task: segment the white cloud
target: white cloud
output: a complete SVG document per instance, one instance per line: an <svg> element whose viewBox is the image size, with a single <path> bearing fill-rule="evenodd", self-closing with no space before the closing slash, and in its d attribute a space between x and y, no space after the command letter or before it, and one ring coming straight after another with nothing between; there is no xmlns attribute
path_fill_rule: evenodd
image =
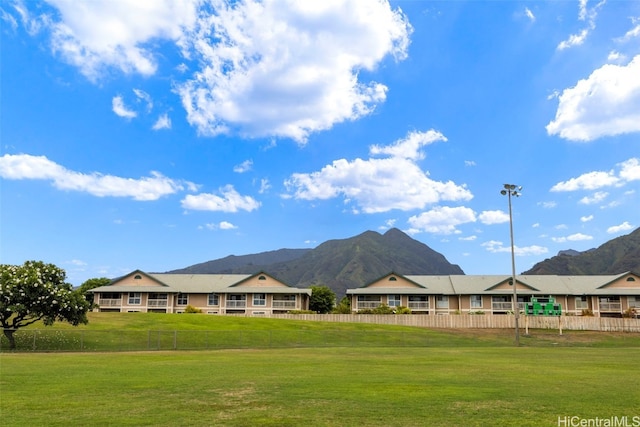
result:
<svg viewBox="0 0 640 427"><path fill-rule="evenodd" d="M607 60L610 62L619 62L626 61L627 57L627 56L617 51L611 51L608 55Z"/></svg>
<svg viewBox="0 0 640 427"><path fill-rule="evenodd" d="M524 15L532 22L535 22L536 18L532 11L527 7L525 7Z"/></svg>
<svg viewBox="0 0 640 427"><path fill-rule="evenodd" d="M250 196L243 196L238 193L231 184L220 189L221 196L208 193L203 193L195 195L187 195L181 202L182 208L191 210L219 211L233 213L243 210L250 212L258 208L261 204Z"/></svg>
<svg viewBox="0 0 640 427"><path fill-rule="evenodd" d="M474 161L465 160L464 162L465 166L476 166L476 162Z"/></svg>
<svg viewBox="0 0 640 427"><path fill-rule="evenodd" d="M251 170L253 165L253 160L249 159L241 163L241 164L234 166L233 171L237 173L243 173L247 172Z"/></svg>
<svg viewBox="0 0 640 427"><path fill-rule="evenodd" d="M219 223L219 225L220 229L224 230L237 229L237 226L236 226L231 223L226 221L223 221Z"/></svg>
<svg viewBox="0 0 640 427"><path fill-rule="evenodd" d="M631 158L617 165L622 167L619 174L620 178L628 182L640 180L640 158Z"/></svg>
<svg viewBox="0 0 640 427"><path fill-rule="evenodd" d="M564 243L568 241L581 241L592 240L593 238L592 236L583 234L581 233L577 233L564 237L552 237L551 240L557 243Z"/></svg>
<svg viewBox="0 0 640 427"><path fill-rule="evenodd" d="M557 203L553 201L548 201L544 202L538 202L538 205L541 206L546 209L551 209L556 207L557 205Z"/></svg>
<svg viewBox="0 0 640 427"><path fill-rule="evenodd" d="M171 129L172 125L171 119L170 119L166 113L161 115L160 115L152 127L153 130Z"/></svg>
<svg viewBox="0 0 640 427"><path fill-rule="evenodd" d="M563 50L574 46L578 46L583 44L587 37L589 33L589 29L582 29L579 34L574 34L570 35L568 39L563 41L558 44L557 49L559 50Z"/></svg>
<svg viewBox="0 0 640 427"><path fill-rule="evenodd" d="M144 91L139 89L133 89L133 91L138 98L140 100L145 102L146 104L147 111L151 111L153 108L153 103L152 99L150 95Z"/></svg>
<svg viewBox="0 0 640 427"><path fill-rule="evenodd" d="M558 183L553 186L550 191L554 192L558 192L582 190L593 190L618 184L620 181L611 170L608 172L597 171L586 173L576 178L572 178L567 181Z"/></svg>
<svg viewBox="0 0 640 427"><path fill-rule="evenodd" d="M121 117L129 119L135 118L138 114L136 112L126 107L123 100L121 96L115 96L112 100L112 109L115 114Z"/></svg>
<svg viewBox="0 0 640 427"><path fill-rule="evenodd" d="M409 217L408 222L414 231L421 231L439 234L457 234L461 232L455 228L459 225L476 221L476 215L472 209L465 207L445 207L436 207L429 211L421 213L420 215Z"/></svg>
<svg viewBox="0 0 640 427"><path fill-rule="evenodd" d="M594 216L592 215L588 215L590 216L582 216L580 219L581 222L588 222L594 219Z"/></svg>
<svg viewBox="0 0 640 427"><path fill-rule="evenodd" d="M640 55L636 55L627 65L607 64L596 70L586 79L580 80L575 87L565 89L560 97L555 119L545 127L549 135L558 135L563 138L574 141L590 141L602 137L636 132L640 131L640 81L637 77L640 73Z"/></svg>
<svg viewBox="0 0 640 427"><path fill-rule="evenodd" d="M567 181L557 183L549 190L553 192L559 192L583 190L596 190L605 187L618 186L622 186L629 182L640 180L640 158L631 158L615 165L619 168L618 174L613 170L607 172L601 171L594 171L583 174L576 178L572 178ZM599 201L608 195L600 191L590 198L584 197L582 204L591 200Z"/></svg>
<svg viewBox="0 0 640 427"><path fill-rule="evenodd" d="M81 73L94 82L100 78L107 68L114 68L126 73L136 73L144 75L155 74L157 64L150 47L149 41L161 39L170 40L180 43L183 37L183 32L195 24L197 15L196 6L199 0L165 0L143 1L111 0L95 0L80 3L74 0L48 0L59 11L60 21L50 23L53 50L69 63L79 68Z"/></svg>
<svg viewBox="0 0 640 427"><path fill-rule="evenodd" d="M64 190L84 192L100 197L127 197L141 201L157 200L161 197L179 192L187 189L192 191L196 188L195 184L184 181L176 181L166 177L157 172L151 172L151 176L138 179L125 178L97 173L86 174L69 170L48 159L44 156L34 156L22 154L16 155L6 155L0 157L0 176L6 179L32 179L49 180L57 189Z"/></svg>
<svg viewBox="0 0 640 427"><path fill-rule="evenodd" d="M544 254L548 252L548 248L536 245L533 245L525 247L519 247L516 245L514 245L514 254L517 256L529 256L533 255L538 256ZM490 252L493 253L500 253L511 252L511 246L504 246L502 242L491 240L480 245L484 247Z"/></svg>
<svg viewBox="0 0 640 427"><path fill-rule="evenodd" d="M267 192L271 187L271 185L268 179L264 178L260 180L260 183L259 194L263 194Z"/></svg>
<svg viewBox="0 0 640 427"><path fill-rule="evenodd" d="M461 237L457 240L464 241L475 241L477 238L477 236L473 235L466 237Z"/></svg>
<svg viewBox="0 0 640 427"><path fill-rule="evenodd" d="M586 196L579 200L579 203L588 205L591 204L596 204L601 202L608 197L609 193L607 192L595 192L591 197L587 196Z"/></svg>
<svg viewBox="0 0 640 427"><path fill-rule="evenodd" d="M626 221L621 224L616 226L612 226L607 229L607 233L611 234L615 234L620 232L632 230L636 227L632 225L628 222Z"/></svg>
<svg viewBox="0 0 640 427"><path fill-rule="evenodd" d="M264 2L248 1L229 3L214 0L215 14L201 17L195 30L189 33L183 52L203 64L190 80L178 85L177 89L187 113L187 119L202 135L213 136L223 133L235 132L252 137L274 136L291 138L303 144L310 133L331 128L335 124L367 115L386 98L387 87L377 82L360 82L359 70L374 70L384 58L391 56L398 60L406 58L411 28L403 12L391 9L387 1L312 1L278 0Z"/></svg>
<svg viewBox="0 0 640 427"><path fill-rule="evenodd" d="M624 42L628 41L637 37L640 37L640 24L637 19L632 19L633 24L634 22L634 27L626 33L625 34L619 41Z"/></svg>
<svg viewBox="0 0 640 427"><path fill-rule="evenodd" d="M509 216L506 212L499 210L492 211L483 211L478 217L481 222L488 225L493 224L498 224L502 223L509 222Z"/></svg>
<svg viewBox="0 0 640 427"><path fill-rule="evenodd" d="M375 153L391 153L400 157L357 159L350 161L343 159L336 160L319 171L310 173L294 173L285 182L286 190L293 194L284 196L304 200L323 200L343 196L346 203L354 202L365 213L385 212L394 209L404 210L423 209L426 205L446 201L470 200L473 196L465 185L460 186L450 181L444 182L435 181L429 178L429 174L421 169L413 159L422 158L415 140L426 141L427 137L418 137L412 131L405 140L398 141L388 147L373 146L370 150ZM435 135L431 131L422 135Z"/></svg>
<svg viewBox="0 0 640 427"><path fill-rule="evenodd" d="M402 10L392 8L387 0L349 1L248 0L237 2L222 0L95 0L80 2L73 0L49 0L47 4L15 2L12 14L3 15L4 21L16 26L19 20L33 36L45 28L49 31L52 52L66 62L74 66L93 83L114 72L152 76L158 69L157 45L172 42L185 60L177 68L183 78L174 85L187 114L187 120L202 135L213 136L223 133L232 133L247 137L285 137L304 143L311 133L329 129L337 123L354 120L369 114L386 99L387 88L383 83L364 80L362 71L373 71L389 57L398 61L407 58L412 28ZM30 15L29 8L40 14L35 19Z"/></svg>
<svg viewBox="0 0 640 427"><path fill-rule="evenodd" d="M226 230L237 229L238 227L229 222L225 221L221 221L220 223L208 223L203 226L198 226L198 229L219 230L218 229L222 230Z"/></svg>
<svg viewBox="0 0 640 427"><path fill-rule="evenodd" d="M557 50L563 50L572 47L582 45L592 30L596 27L595 23L597 16L598 10L605 4L606 0L602 0L590 9L587 6L587 0L580 0L579 5L578 21L586 21L587 27L581 30L579 33L570 35L568 39L561 42L557 45Z"/></svg>
<svg viewBox="0 0 640 427"><path fill-rule="evenodd" d="M408 134L406 138L398 140L391 145L386 146L374 145L370 146L370 155L387 155L392 157L415 160L420 160L424 158L424 153L420 150L425 146L438 141L447 141L447 138L439 132L432 129L426 132L413 131Z"/></svg>

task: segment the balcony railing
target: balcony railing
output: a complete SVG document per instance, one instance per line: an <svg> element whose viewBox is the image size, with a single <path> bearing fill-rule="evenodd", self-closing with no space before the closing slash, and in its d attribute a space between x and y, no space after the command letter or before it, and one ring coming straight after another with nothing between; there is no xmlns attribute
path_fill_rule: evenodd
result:
<svg viewBox="0 0 640 427"><path fill-rule="evenodd" d="M425 301L426 302L408 302L408 308L413 310L416 309L429 309L429 303Z"/></svg>
<svg viewBox="0 0 640 427"><path fill-rule="evenodd" d="M122 299L99 299L99 300L98 304L102 307L118 307L122 305Z"/></svg>
<svg viewBox="0 0 640 427"><path fill-rule="evenodd" d="M600 302L599 307L600 307L600 311L611 312L620 312L621 310L621 303L619 302Z"/></svg>
<svg viewBox="0 0 640 427"><path fill-rule="evenodd" d="M246 306L246 301L244 300L226 300L226 307L229 308L245 308Z"/></svg>
<svg viewBox="0 0 640 427"><path fill-rule="evenodd" d="M511 302L492 302L492 310L495 311L513 311L513 306ZM525 304L524 302L518 302L517 306L518 306L519 310L523 312Z"/></svg>
<svg viewBox="0 0 640 427"><path fill-rule="evenodd" d="M147 306L150 307L167 307L167 299L149 299L147 302Z"/></svg>
<svg viewBox="0 0 640 427"><path fill-rule="evenodd" d="M277 308L279 309L283 308L288 309L295 308L296 306L296 302L294 301L282 301L274 300L272 303L273 308Z"/></svg>
<svg viewBox="0 0 640 427"><path fill-rule="evenodd" d="M372 309L376 308L382 304L380 302L362 301L358 301L358 304L357 302L358 309Z"/></svg>

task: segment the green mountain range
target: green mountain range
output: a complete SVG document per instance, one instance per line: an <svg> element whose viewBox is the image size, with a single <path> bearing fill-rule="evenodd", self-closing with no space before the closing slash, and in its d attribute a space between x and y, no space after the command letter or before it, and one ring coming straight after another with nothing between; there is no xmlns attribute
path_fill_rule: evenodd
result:
<svg viewBox="0 0 640 427"><path fill-rule="evenodd" d="M449 263L443 255L394 228L382 234L370 230L348 239L329 240L312 249L283 249L241 256L231 256L197 264L181 269L169 271L167 273L200 274L218 274L222 273L251 274L264 271L289 284L300 287L327 285L340 297L345 294L346 289L360 287L392 271L405 275L446 275L465 274L458 265ZM613 239L594 249L582 252L571 250L560 251L558 255L540 262L522 274L535 275L555 274L560 275L593 275L616 274L628 271L640 271L640 228L629 234Z"/></svg>
<svg viewBox="0 0 640 427"><path fill-rule="evenodd" d="M640 271L640 227L630 234L618 237L607 242L597 248L582 252L572 251L573 250L562 251L557 255L538 263L522 274L539 275L549 274L564 275L594 275L617 274L629 271Z"/></svg>
<svg viewBox="0 0 640 427"><path fill-rule="evenodd" d="M210 274L217 273L254 274L262 270L289 284L302 287L317 285L328 285L339 297L345 294L346 289L360 287L392 271L405 275L416 274L438 275L465 274L459 266L449 263L443 255L433 250L426 245L410 237L398 229L391 229L383 234L372 231L367 231L355 237L327 241L312 249L283 249L251 255L231 256L167 272L172 273Z"/></svg>

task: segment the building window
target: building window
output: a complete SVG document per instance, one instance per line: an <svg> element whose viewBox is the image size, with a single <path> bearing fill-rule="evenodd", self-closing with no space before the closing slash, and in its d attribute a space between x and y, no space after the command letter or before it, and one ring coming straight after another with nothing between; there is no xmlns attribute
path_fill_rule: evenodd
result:
<svg viewBox="0 0 640 427"><path fill-rule="evenodd" d="M420 309L427 309L429 308L429 304L428 297L425 295L410 295L408 298L408 308L413 309L411 310Z"/></svg>
<svg viewBox="0 0 640 427"><path fill-rule="evenodd" d="M628 298L628 302L629 308L633 308L640 309L640 296L629 296Z"/></svg>
<svg viewBox="0 0 640 427"><path fill-rule="evenodd" d="M476 308L474 309L482 308L482 296L480 295L471 295L470 298L470 308Z"/></svg>
<svg viewBox="0 0 640 427"><path fill-rule="evenodd" d="M177 298L177 305L188 305L188 294L179 294Z"/></svg>
<svg viewBox="0 0 640 427"><path fill-rule="evenodd" d="M168 295L169 294L163 293L149 293L147 301L147 306L150 307L167 307Z"/></svg>
<svg viewBox="0 0 640 427"><path fill-rule="evenodd" d="M391 307L399 307L401 304L401 299L400 295L389 295L388 298L388 306Z"/></svg>
<svg viewBox="0 0 640 427"><path fill-rule="evenodd" d="M247 297L246 294L228 294L226 297L226 307L231 309L236 308L245 308L246 306L246 301Z"/></svg>
<svg viewBox="0 0 640 427"><path fill-rule="evenodd" d="M628 282L632 282L635 281L635 278L633 277L629 277L625 280Z"/></svg>
<svg viewBox="0 0 640 427"><path fill-rule="evenodd" d="M138 274L134 276L134 279L137 280L141 280L142 278L142 276Z"/></svg>
<svg viewBox="0 0 640 427"><path fill-rule="evenodd" d="M587 296L580 296L575 299L576 310L577 310L589 309Z"/></svg>
<svg viewBox="0 0 640 427"><path fill-rule="evenodd" d="M275 309L296 309L296 294L274 294L272 297L273 301L272 302L272 307Z"/></svg>
<svg viewBox="0 0 640 427"><path fill-rule="evenodd" d="M371 309L375 308L379 306L381 302L381 297L378 295L358 295L357 302L358 300L358 309Z"/></svg>
<svg viewBox="0 0 640 427"><path fill-rule="evenodd" d="M141 303L141 293L137 292L130 292L129 295L128 300L128 304L131 305L140 305Z"/></svg>
<svg viewBox="0 0 640 427"><path fill-rule="evenodd" d="M436 308L439 309L448 309L449 307L449 301L448 296L444 295L439 295L437 296L436 297Z"/></svg>
<svg viewBox="0 0 640 427"><path fill-rule="evenodd" d="M258 294L254 294L253 297L253 305L256 306L265 306L266 304L266 294L262 293Z"/></svg>
<svg viewBox="0 0 640 427"><path fill-rule="evenodd" d="M513 311L513 306L511 296L503 295L495 295L491 297L492 299L492 310L497 311Z"/></svg>
<svg viewBox="0 0 640 427"><path fill-rule="evenodd" d="M599 297L599 308L601 312L617 312L621 311L621 305L619 296L612 296L608 297Z"/></svg>
<svg viewBox="0 0 640 427"><path fill-rule="evenodd" d="M212 293L210 294L208 294L208 305L211 306L218 306L219 304L219 298L218 294Z"/></svg>
<svg viewBox="0 0 640 427"><path fill-rule="evenodd" d="M397 281L397 278L393 276L392 276L387 280L392 281Z"/></svg>
<svg viewBox="0 0 640 427"><path fill-rule="evenodd" d="M267 280L265 276L263 275L262 275L258 277L258 280L262 281Z"/></svg>

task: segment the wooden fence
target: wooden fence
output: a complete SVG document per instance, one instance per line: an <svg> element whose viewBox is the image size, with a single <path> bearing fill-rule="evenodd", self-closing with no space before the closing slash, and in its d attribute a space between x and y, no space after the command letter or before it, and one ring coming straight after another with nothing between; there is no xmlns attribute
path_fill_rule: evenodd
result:
<svg viewBox="0 0 640 427"><path fill-rule="evenodd" d="M458 315L376 315L354 314L273 314L268 317L285 319L350 323L365 323L398 325L431 328L448 328L452 329L475 328L484 329L515 328L514 315L468 315L464 314ZM640 332L640 319L622 318L611 318L576 316L562 316L558 317L544 316L521 316L519 326L523 329L527 326L532 329L558 329L561 325L563 330L577 330L623 332Z"/></svg>

